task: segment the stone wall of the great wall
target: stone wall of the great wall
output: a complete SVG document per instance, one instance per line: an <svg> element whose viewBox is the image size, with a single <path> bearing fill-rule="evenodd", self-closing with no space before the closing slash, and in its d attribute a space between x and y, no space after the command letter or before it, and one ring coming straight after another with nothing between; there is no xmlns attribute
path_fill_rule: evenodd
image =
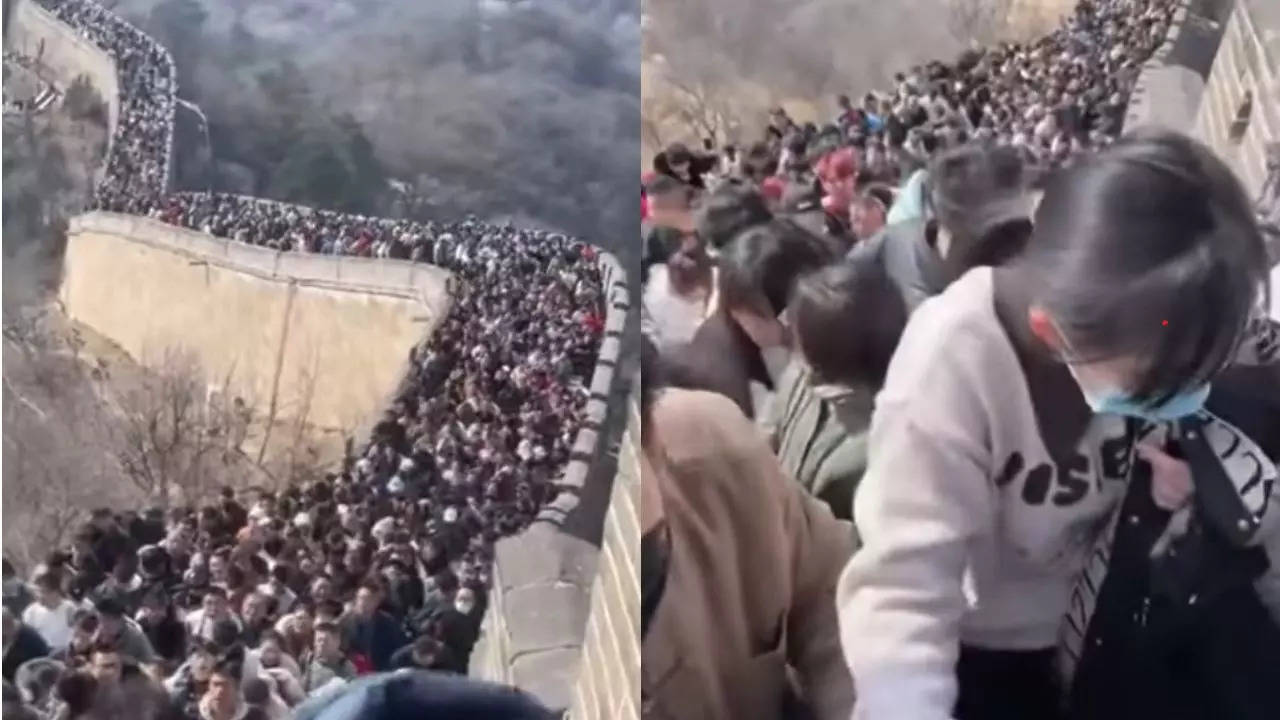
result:
<svg viewBox="0 0 1280 720"><path fill-rule="evenodd" d="M435 266L397 261L283 253L218 238L140 217L93 212L73 219L69 233L60 298L67 315L94 328L144 364L157 362L169 348L185 348L196 354L211 379L231 378L229 390L246 395L262 413L274 405L277 417L294 417L306 403L308 420L319 428L353 431L385 408L387 399L406 373L409 349L427 335L448 309L447 272Z"/></svg>
<svg viewBox="0 0 1280 720"><path fill-rule="evenodd" d="M1265 147L1268 143L1280 141L1280 3L1275 0L1237 0L1234 9L1225 23L1223 40L1212 66L1201 102L1192 127L1194 133L1212 147L1233 167L1251 193L1259 192L1265 175ZM1239 118L1246 91L1254 97L1246 117Z"/></svg>

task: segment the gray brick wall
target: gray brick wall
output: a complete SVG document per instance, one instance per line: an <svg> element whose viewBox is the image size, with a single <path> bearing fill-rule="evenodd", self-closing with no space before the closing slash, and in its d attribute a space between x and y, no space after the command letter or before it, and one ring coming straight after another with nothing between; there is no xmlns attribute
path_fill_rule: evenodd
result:
<svg viewBox="0 0 1280 720"><path fill-rule="evenodd" d="M1280 139L1280 12L1271 4L1276 0L1240 0L1228 20L1223 40L1213 64L1202 101L1194 123L1194 133L1227 161L1241 178L1252 196L1258 192L1264 179L1265 169L1264 145ZM1243 136L1234 141L1229 135L1246 90L1252 92L1254 101L1251 115Z"/></svg>
<svg viewBox="0 0 1280 720"><path fill-rule="evenodd" d="M628 430L619 454L619 465L606 525L598 572L592 590L590 610L582 655L581 671L574 688L570 719L575 720L638 719L640 650L639 645L639 507L638 414L633 405Z"/></svg>

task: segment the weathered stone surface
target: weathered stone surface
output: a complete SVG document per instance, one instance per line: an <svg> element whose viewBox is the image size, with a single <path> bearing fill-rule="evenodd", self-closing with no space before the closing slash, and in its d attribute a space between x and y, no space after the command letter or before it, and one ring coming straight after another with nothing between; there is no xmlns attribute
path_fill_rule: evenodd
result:
<svg viewBox="0 0 1280 720"><path fill-rule="evenodd" d="M532 694L548 707L558 711L570 707L574 683L579 671L581 648L551 650L517 657L512 665L512 679L515 685Z"/></svg>
<svg viewBox="0 0 1280 720"><path fill-rule="evenodd" d="M540 650L581 645L589 603L589 588L578 585L563 583L554 585L527 586L509 590L505 600L506 622L508 637L508 652L514 657Z"/></svg>

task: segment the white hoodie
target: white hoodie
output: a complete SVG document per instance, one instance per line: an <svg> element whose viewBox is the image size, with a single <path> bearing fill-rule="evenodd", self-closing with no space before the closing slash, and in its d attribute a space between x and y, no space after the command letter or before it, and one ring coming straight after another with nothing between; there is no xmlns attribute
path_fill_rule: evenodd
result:
<svg viewBox="0 0 1280 720"><path fill-rule="evenodd" d="M838 590L842 645L856 682L858 702L854 718L928 720L949 718L958 693L954 673L960 642L989 649L1026 650L1056 647L1075 578L1123 495L1133 458L1134 437L1127 437L1123 417L1098 415L1089 422L1075 459L1057 469L1042 439L1021 365L995 314L991 269L972 270L940 295L925 302L911 317L877 401L870 433L871 458L855 501L855 520L864 544L845 568ZM1244 499L1264 521L1258 536L1275 546L1280 502L1260 491ZM970 574L976 601L966 601L965 585ZM1280 561L1280 547L1267 547L1273 558ZM1240 470L1223 464L1234 481ZM1275 477L1274 465L1263 470Z"/></svg>

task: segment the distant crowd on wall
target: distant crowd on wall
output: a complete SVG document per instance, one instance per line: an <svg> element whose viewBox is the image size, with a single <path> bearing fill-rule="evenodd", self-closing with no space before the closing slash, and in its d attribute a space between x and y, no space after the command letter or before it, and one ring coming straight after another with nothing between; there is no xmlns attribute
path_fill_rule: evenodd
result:
<svg viewBox="0 0 1280 720"><path fill-rule="evenodd" d="M776 107L762 135L745 144L670 145L655 156L642 184L642 229L641 695L648 717L971 720L1279 717L1280 696L1280 317L1267 316L1268 276L1280 267L1280 150L1260 198L1253 198L1211 149L1175 131L1122 126L1139 70L1168 35L1176 0L1083 0L1054 33L1029 43L1005 43L903 71L886 90L838 98L831 122L800 124Z"/></svg>
<svg viewBox="0 0 1280 720"><path fill-rule="evenodd" d="M169 193L167 187L175 86L169 52L114 14L86 0L40 0L40 4L107 52L118 64L121 107L104 178L96 189L90 208L133 214L276 250L431 262L452 271L451 306L430 337L410 351L410 369L362 452L314 484L245 494L227 487L219 498L183 498L179 507L138 511L100 508L75 532L72 543L21 574L5 561L5 710L40 718L166 718L200 720L283 718L304 702L330 693L359 675L404 667L465 674L483 614L496 539L523 530L554 495L582 422L604 323L600 259L594 246L560 234L468 220L424 222L353 215L219 193Z"/></svg>

